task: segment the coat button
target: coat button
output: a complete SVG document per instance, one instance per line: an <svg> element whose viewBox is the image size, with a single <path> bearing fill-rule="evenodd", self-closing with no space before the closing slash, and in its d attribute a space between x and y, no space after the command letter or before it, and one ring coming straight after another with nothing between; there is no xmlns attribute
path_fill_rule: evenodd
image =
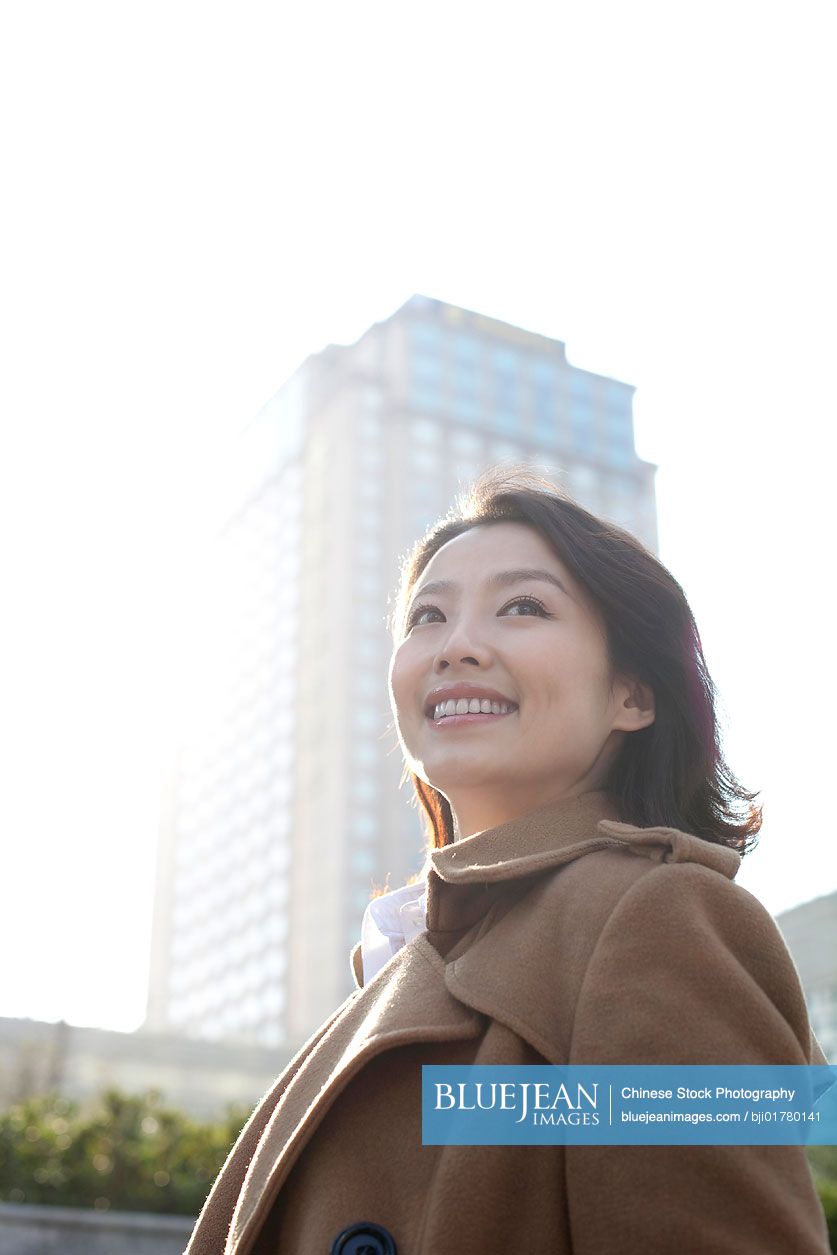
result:
<svg viewBox="0 0 837 1255"><path fill-rule="evenodd" d="M359 1222L351 1225L339 1233L332 1244L331 1255L397 1255L396 1243L387 1229L382 1226L369 1222Z"/></svg>

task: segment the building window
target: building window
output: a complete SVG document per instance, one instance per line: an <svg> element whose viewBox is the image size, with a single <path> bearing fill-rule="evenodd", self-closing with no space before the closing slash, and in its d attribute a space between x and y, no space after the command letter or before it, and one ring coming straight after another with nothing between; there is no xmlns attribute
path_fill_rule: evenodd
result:
<svg viewBox="0 0 837 1255"><path fill-rule="evenodd" d="M625 464L633 459L634 451L632 422L629 414L609 412L606 417L604 435L608 457L617 464Z"/></svg>
<svg viewBox="0 0 837 1255"><path fill-rule="evenodd" d="M382 717L380 712L363 706L359 706L354 709L352 713L352 719L355 727L365 732L374 731L379 730L382 722Z"/></svg>
<svg viewBox="0 0 837 1255"><path fill-rule="evenodd" d="M386 689L386 677L376 671L357 669L352 674L352 684L355 694L358 699L378 697Z"/></svg>
<svg viewBox="0 0 837 1255"><path fill-rule="evenodd" d="M622 415L629 414L632 392L631 387L614 380L607 380L604 389L604 397L608 410Z"/></svg>
<svg viewBox="0 0 837 1255"><path fill-rule="evenodd" d="M384 626L385 620L385 614L384 610L376 605L362 603L355 608L355 625L361 628L372 629L376 629Z"/></svg>
<svg viewBox="0 0 837 1255"><path fill-rule="evenodd" d="M477 337L466 332L458 332L453 336L452 343L453 357L456 365L470 367L478 370L481 356L481 342Z"/></svg>
<svg viewBox="0 0 837 1255"><path fill-rule="evenodd" d="M519 355L515 350L505 345L496 345L493 352L493 362L494 368L498 375L507 375L512 376L516 375L519 365Z"/></svg>
<svg viewBox="0 0 837 1255"><path fill-rule="evenodd" d="M451 405L453 416L460 420L473 423L479 420L482 410L476 391L470 392L464 392L457 389L454 393Z"/></svg>
<svg viewBox="0 0 837 1255"><path fill-rule="evenodd" d="M382 651L382 645L385 641L385 635L383 632L379 641L378 637L363 636L357 637L354 642L354 651L356 656L361 659L371 662L380 662Z"/></svg>
<svg viewBox="0 0 837 1255"><path fill-rule="evenodd" d="M498 462L507 461L511 460L516 461L522 460L522 450L518 445L505 441L493 441L490 447L490 457Z"/></svg>
<svg viewBox="0 0 837 1255"><path fill-rule="evenodd" d="M384 482L382 476L378 473L360 475L355 487L359 500L379 507L382 499Z"/></svg>
<svg viewBox="0 0 837 1255"><path fill-rule="evenodd" d="M556 399L551 391L539 388L535 390L533 407L534 413L534 428L537 435L543 438L555 437L558 425L558 419Z"/></svg>
<svg viewBox="0 0 837 1255"><path fill-rule="evenodd" d="M388 619L382 606L362 603L355 607L355 624L360 630L374 631L385 626L385 619Z"/></svg>
<svg viewBox="0 0 837 1255"><path fill-rule="evenodd" d="M412 323L410 330L413 351L418 353L430 350L438 353L441 338L439 327L433 322L422 320L418 320Z"/></svg>
<svg viewBox="0 0 837 1255"><path fill-rule="evenodd" d="M374 836L378 828L378 822L375 814L367 811L357 810L351 815L350 826L351 832L355 835L362 838L370 838Z"/></svg>
<svg viewBox="0 0 837 1255"><path fill-rule="evenodd" d="M430 526L435 517L435 512L429 506L419 502L414 507L410 515L412 532L414 537L424 534Z"/></svg>
<svg viewBox="0 0 837 1255"><path fill-rule="evenodd" d="M633 450L621 443L612 441L608 443L607 452L608 461L613 465L619 467L626 467L630 465L634 462Z"/></svg>
<svg viewBox="0 0 837 1255"><path fill-rule="evenodd" d="M353 902L355 909L361 917L365 911L371 899L371 889L363 888L358 887L353 894Z"/></svg>
<svg viewBox="0 0 837 1255"><path fill-rule="evenodd" d="M413 378L410 385L409 394L410 405L418 409L434 411L440 409L441 400L437 380L418 379Z"/></svg>
<svg viewBox="0 0 837 1255"><path fill-rule="evenodd" d="M481 460L480 462L463 459L456 462L454 468L457 482L460 488L469 487L479 474L484 467L485 463Z"/></svg>
<svg viewBox="0 0 837 1255"><path fill-rule="evenodd" d="M572 487L572 491L580 497L590 497L597 485L597 477L592 468L585 466L576 466L569 472L569 479Z"/></svg>
<svg viewBox="0 0 837 1255"><path fill-rule="evenodd" d="M352 747L352 757L355 763L365 767L368 767L377 765L381 757L379 749L370 742L358 739L356 739Z"/></svg>
<svg viewBox="0 0 837 1255"><path fill-rule="evenodd" d="M381 560L381 551L378 531L359 537L354 548L360 562L372 565L379 564Z"/></svg>
<svg viewBox="0 0 837 1255"><path fill-rule="evenodd" d="M420 409L437 410L440 402L441 360L441 342L438 327L428 322L419 321L413 324L411 331L410 380L409 395L412 405Z"/></svg>
<svg viewBox="0 0 837 1255"><path fill-rule="evenodd" d="M376 599L381 596L381 589L379 576L377 572L363 571L355 571L352 576L352 584L355 592L367 598ZM379 518L375 517L376 526L380 526Z"/></svg>
<svg viewBox="0 0 837 1255"><path fill-rule="evenodd" d="M593 424L591 420L591 412L587 409L579 409L573 408L572 417L572 437L575 450L582 453L589 453L593 447Z"/></svg>
<svg viewBox="0 0 837 1255"><path fill-rule="evenodd" d="M413 470L437 474L440 469L440 456L436 450L424 447L413 447L409 453L411 477Z"/></svg>
<svg viewBox="0 0 837 1255"><path fill-rule="evenodd" d="M364 439L357 447L357 457L362 470L366 469L377 470L382 467L384 460L384 449L380 443Z"/></svg>
<svg viewBox="0 0 837 1255"><path fill-rule="evenodd" d="M457 454L461 453L471 457L476 457L484 451L484 442L481 437L466 431L453 431L450 436L450 444L453 451Z"/></svg>
<svg viewBox="0 0 837 1255"><path fill-rule="evenodd" d="M383 430L381 419L374 414L364 413L357 419L357 429L360 437L374 442L379 442L381 438Z"/></svg>
<svg viewBox="0 0 837 1255"><path fill-rule="evenodd" d="M431 444L435 443L440 439L441 433L441 428L437 422L419 417L412 419L411 430L413 437L417 440Z"/></svg>
<svg viewBox="0 0 837 1255"><path fill-rule="evenodd" d="M458 333L453 337L452 388L452 409L455 416L469 422L475 421L480 415L480 388L481 380L480 343L477 338L466 333Z"/></svg>
<svg viewBox="0 0 837 1255"><path fill-rule="evenodd" d="M370 875L374 871L375 859L372 851L366 848L355 847L351 850L350 861L353 872L362 875Z"/></svg>
<svg viewBox="0 0 837 1255"><path fill-rule="evenodd" d="M591 377L584 372L575 369L570 376L570 395L573 406L589 406L592 398Z"/></svg>
<svg viewBox="0 0 837 1255"><path fill-rule="evenodd" d="M539 439L554 442L564 426L567 409L564 387L564 377L560 369L553 363L536 361L533 368L532 381L532 404L534 433Z"/></svg>
<svg viewBox="0 0 837 1255"><path fill-rule="evenodd" d="M364 414L374 421L374 417L380 414L382 406L382 389L377 385L367 384L362 387L361 394L361 403Z"/></svg>
<svg viewBox="0 0 837 1255"><path fill-rule="evenodd" d="M351 787L354 798L362 802L374 802L378 795L378 783L375 778L367 774L362 774L359 772L353 776Z"/></svg>
<svg viewBox="0 0 837 1255"><path fill-rule="evenodd" d="M519 369L519 357L515 351L505 346L500 346L495 349L493 357L494 377L494 396L495 416L497 424L502 430L516 430L520 424Z"/></svg>

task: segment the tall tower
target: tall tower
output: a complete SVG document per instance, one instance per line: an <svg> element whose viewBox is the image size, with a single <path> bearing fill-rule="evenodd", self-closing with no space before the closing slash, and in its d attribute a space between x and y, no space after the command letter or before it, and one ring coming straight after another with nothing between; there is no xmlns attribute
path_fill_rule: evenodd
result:
<svg viewBox="0 0 837 1255"><path fill-rule="evenodd" d="M569 365L563 343L417 294L350 346L330 346L306 361L243 433L232 508L214 549L211 643L200 726L181 752L167 787L161 830L147 1027L178 1027L192 1035L291 1046L308 1036L353 988L348 960L373 883L394 889L423 861L424 837L418 813L400 784L402 761L386 690L391 641L387 626L402 556L482 469L497 462L525 460L570 490L581 503L631 530L656 552L655 465L638 458L633 447L632 386Z"/></svg>

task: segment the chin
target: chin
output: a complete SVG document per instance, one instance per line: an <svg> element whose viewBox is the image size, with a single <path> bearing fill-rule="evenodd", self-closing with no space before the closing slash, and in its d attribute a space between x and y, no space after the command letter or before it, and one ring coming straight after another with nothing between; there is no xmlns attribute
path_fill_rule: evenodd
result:
<svg viewBox="0 0 837 1255"><path fill-rule="evenodd" d="M426 769L419 773L424 780L437 790L449 796L451 791L455 792L464 788L485 788L497 782L498 774L496 766L489 763L462 763L458 764L446 764L444 768Z"/></svg>

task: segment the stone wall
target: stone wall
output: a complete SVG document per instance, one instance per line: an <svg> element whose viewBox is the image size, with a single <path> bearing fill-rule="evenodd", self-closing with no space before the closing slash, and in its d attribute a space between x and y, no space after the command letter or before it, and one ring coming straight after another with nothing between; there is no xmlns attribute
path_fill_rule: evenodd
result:
<svg viewBox="0 0 837 1255"><path fill-rule="evenodd" d="M182 1255L196 1219L188 1217L5 1203L0 1203L0 1255L70 1255Z"/></svg>

